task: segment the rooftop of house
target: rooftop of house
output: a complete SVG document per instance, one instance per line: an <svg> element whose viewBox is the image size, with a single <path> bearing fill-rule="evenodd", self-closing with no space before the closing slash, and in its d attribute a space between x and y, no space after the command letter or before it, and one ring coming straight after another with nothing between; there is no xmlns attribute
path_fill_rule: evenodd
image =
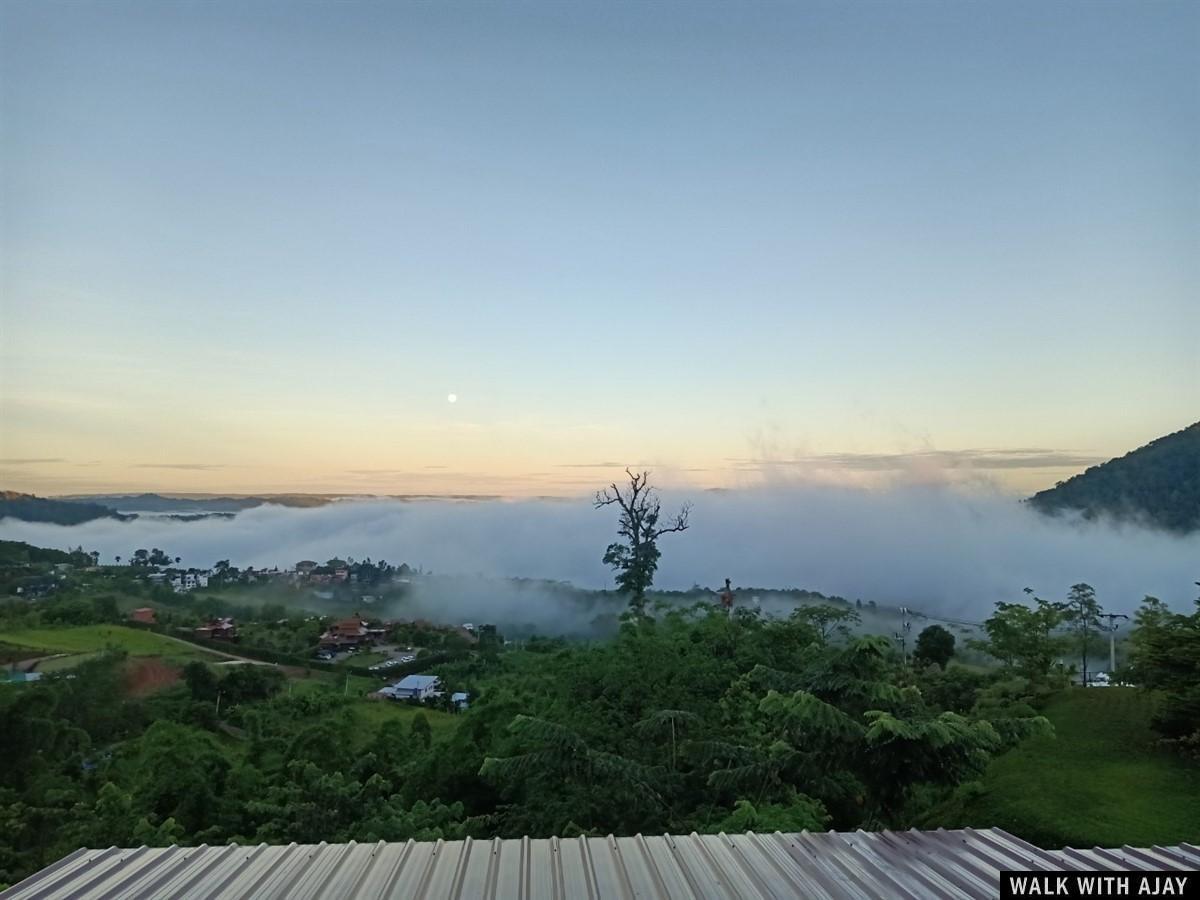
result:
<svg viewBox="0 0 1200 900"><path fill-rule="evenodd" d="M401 690L424 690L434 686L438 683L439 679L435 676L431 675L407 675L398 682L392 685L393 688Z"/></svg>
<svg viewBox="0 0 1200 900"><path fill-rule="evenodd" d="M0 894L4 900L64 900L85 896L193 898L207 896L261 900L382 900L386 898L574 898L578 897L733 898L803 897L818 900L853 898L993 898L999 895L1000 872L1018 870L1186 871L1200 868L1200 846L1045 851L998 828L963 830L634 836L329 844L80 849Z"/></svg>

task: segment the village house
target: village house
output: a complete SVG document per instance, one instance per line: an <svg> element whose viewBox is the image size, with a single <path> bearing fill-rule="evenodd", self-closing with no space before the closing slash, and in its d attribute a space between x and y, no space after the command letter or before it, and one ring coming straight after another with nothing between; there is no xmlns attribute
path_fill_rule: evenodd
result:
<svg viewBox="0 0 1200 900"><path fill-rule="evenodd" d="M429 675L408 675L395 684L382 688L371 696L384 699L424 701L436 695L440 686L440 680L437 676Z"/></svg>
<svg viewBox="0 0 1200 900"><path fill-rule="evenodd" d="M129 616L130 621L151 625L157 624L156 613L155 609L150 607L143 607L132 610Z"/></svg>
<svg viewBox="0 0 1200 900"><path fill-rule="evenodd" d="M57 590L60 586L57 580L51 576L35 576L26 579L15 589L15 593L26 599L39 599Z"/></svg>
<svg viewBox="0 0 1200 900"><path fill-rule="evenodd" d="M356 614L345 619L332 623L320 637L319 643L320 649L337 651L368 646L383 638L386 634L386 628L377 626L373 627Z"/></svg>
<svg viewBox="0 0 1200 900"><path fill-rule="evenodd" d="M200 626L193 630L194 636L201 639L220 640L236 642L238 638L237 628L232 618L225 617L210 620L206 625Z"/></svg>
<svg viewBox="0 0 1200 900"><path fill-rule="evenodd" d="M189 592L198 588L207 587L209 579L208 573L194 571L180 572L171 576L171 586L176 593Z"/></svg>

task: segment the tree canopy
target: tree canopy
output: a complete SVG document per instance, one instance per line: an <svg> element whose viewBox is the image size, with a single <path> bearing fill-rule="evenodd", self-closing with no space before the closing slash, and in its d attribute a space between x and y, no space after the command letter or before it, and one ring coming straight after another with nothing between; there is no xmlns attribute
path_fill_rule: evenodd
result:
<svg viewBox="0 0 1200 900"><path fill-rule="evenodd" d="M955 649L955 636L941 625L934 624L924 629L918 636L914 653L914 663L918 665L935 664L944 668L953 656Z"/></svg>
<svg viewBox="0 0 1200 900"><path fill-rule="evenodd" d="M620 590L628 595L631 610L638 615L644 614L646 592L651 587L661 553L658 547L658 539L666 534L682 532L687 529L690 508L686 505L674 516L661 522L661 504L649 480L649 472L635 473L626 468L629 483L625 488L614 483L596 494L594 505L597 509L614 505L618 508L618 534L621 540L610 543L602 561L616 571L616 582Z"/></svg>

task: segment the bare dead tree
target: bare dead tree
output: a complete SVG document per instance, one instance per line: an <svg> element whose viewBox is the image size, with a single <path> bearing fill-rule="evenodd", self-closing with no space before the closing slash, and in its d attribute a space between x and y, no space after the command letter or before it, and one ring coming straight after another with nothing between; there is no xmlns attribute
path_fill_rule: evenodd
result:
<svg viewBox="0 0 1200 900"><path fill-rule="evenodd" d="M622 539L609 545L602 561L615 570L617 587L629 595L630 608L638 616L644 615L646 593L652 584L660 555L657 542L661 535L685 531L689 526L690 503L683 505L678 513L660 525L661 504L649 481L649 472L634 473L627 467L628 487L623 489L614 482L607 488L595 494L594 509L615 505L619 508L618 535Z"/></svg>

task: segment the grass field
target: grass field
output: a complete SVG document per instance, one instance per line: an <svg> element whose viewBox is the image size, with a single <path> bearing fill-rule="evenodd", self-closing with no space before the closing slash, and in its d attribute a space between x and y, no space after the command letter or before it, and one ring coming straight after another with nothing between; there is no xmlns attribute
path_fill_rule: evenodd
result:
<svg viewBox="0 0 1200 900"><path fill-rule="evenodd" d="M159 656L171 662L185 662L193 660L211 661L218 658L201 648L179 642L155 633L121 626L94 625L66 628L28 629L0 632L0 643L17 645L38 649L47 653L90 654L112 647L124 650L132 656Z"/></svg>
<svg viewBox="0 0 1200 900"><path fill-rule="evenodd" d="M416 714L423 712L430 725L432 734L435 740L453 732L458 722L458 717L452 714L386 700L375 701L363 700L355 706L354 712L357 720L373 733L384 722L398 719L408 724Z"/></svg>
<svg viewBox="0 0 1200 900"><path fill-rule="evenodd" d="M361 727L361 734L369 738L384 721L398 720L408 723L419 712L424 712L435 739L452 732L458 723L458 716L440 711L411 706L407 704L384 700L367 700L364 694L378 689L380 681L351 675L347 689L345 676L334 673L314 672L312 677L291 680L287 690L294 694L328 691L340 694L344 691L348 697L357 699L353 705L354 715Z"/></svg>
<svg viewBox="0 0 1200 900"><path fill-rule="evenodd" d="M979 794L957 799L938 810L928 824L949 827L999 827L1045 848L1200 843L1200 769L1154 747L1155 736L1148 726L1154 699L1136 688L1087 689L1072 689L1054 697L1044 712L1057 729L1055 738L1033 738L991 763Z"/></svg>

